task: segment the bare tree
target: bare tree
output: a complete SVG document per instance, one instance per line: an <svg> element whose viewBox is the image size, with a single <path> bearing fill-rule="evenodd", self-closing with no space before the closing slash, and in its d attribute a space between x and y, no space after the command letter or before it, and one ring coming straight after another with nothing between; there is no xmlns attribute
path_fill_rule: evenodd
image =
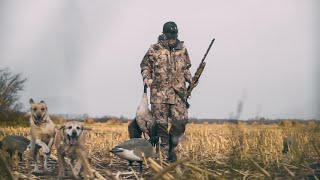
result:
<svg viewBox="0 0 320 180"><path fill-rule="evenodd" d="M20 97L19 94L20 91L23 91L24 87L24 83L25 83L27 79L23 77L21 73L16 74L12 73L9 69L5 68L6 69L0 69L0 117L6 117L6 114L12 111L13 111L19 110L19 105L18 101Z"/></svg>

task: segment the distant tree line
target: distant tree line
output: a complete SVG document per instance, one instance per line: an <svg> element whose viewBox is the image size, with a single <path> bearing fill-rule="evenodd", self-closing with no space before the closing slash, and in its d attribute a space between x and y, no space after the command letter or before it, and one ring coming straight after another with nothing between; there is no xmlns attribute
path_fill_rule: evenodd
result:
<svg viewBox="0 0 320 180"><path fill-rule="evenodd" d="M22 107L22 103L19 102L20 94L24 89L27 79L23 77L21 73L14 73L9 70L10 69L5 68L4 69L0 69L0 125L13 125L23 123L23 124L27 124L27 123L23 118L22 112L21 111Z"/></svg>
<svg viewBox="0 0 320 180"><path fill-rule="evenodd" d="M281 123L286 121L289 122L294 122L303 123L301 124L307 123L311 121L317 121L319 120L312 119L308 120L294 119L268 119L264 118L254 119L245 120L231 119L203 119L191 118L193 119L189 119L189 123L200 124L206 123L211 124L222 124L226 123L235 124L240 124L244 123L249 125L254 124L263 124L267 125L274 124L281 124Z"/></svg>

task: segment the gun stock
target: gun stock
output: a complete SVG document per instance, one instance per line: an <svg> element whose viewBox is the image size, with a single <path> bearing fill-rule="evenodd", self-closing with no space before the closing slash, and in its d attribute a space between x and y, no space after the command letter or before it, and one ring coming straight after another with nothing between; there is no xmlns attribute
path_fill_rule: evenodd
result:
<svg viewBox="0 0 320 180"><path fill-rule="evenodd" d="M206 63L204 62L202 62L199 66L195 74L192 79L192 81L189 85L187 89L186 97L189 98L191 95L192 90L195 88L195 85L198 81L205 67Z"/></svg>

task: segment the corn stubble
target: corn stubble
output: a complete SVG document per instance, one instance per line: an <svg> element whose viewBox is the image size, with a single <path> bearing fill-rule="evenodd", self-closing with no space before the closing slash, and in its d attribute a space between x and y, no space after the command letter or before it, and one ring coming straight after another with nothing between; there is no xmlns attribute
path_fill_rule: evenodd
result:
<svg viewBox="0 0 320 180"><path fill-rule="evenodd" d="M295 126L263 125L231 124L191 124L187 125L187 129L177 149L179 160L174 163L169 163L159 158L152 158L144 159L143 173L139 173L139 169L137 165L129 167L127 162L118 158L108 151L118 144L128 139L127 124L108 125L103 123L89 124L93 130L86 133L86 145L87 156L82 155L80 151L77 151L84 167L84 172L80 175L85 179L187 179L293 179L319 179L320 175L320 137L319 124L308 126L308 124L303 124ZM56 151L53 150L49 164L52 170L50 173L36 174L32 173L32 159L29 152L24 152L25 162L18 162L18 158L8 159L4 151L0 152L1 160L0 170L5 173L0 174L0 179L7 178L11 179L24 178L37 179L49 177L57 177L57 172ZM20 128L6 127L1 130L6 134L22 135L29 138L29 128ZM284 137L291 137L297 143L288 145L289 151L283 155L284 141ZM69 174L75 178L79 178L71 170ZM1 140L4 135L0 135Z"/></svg>

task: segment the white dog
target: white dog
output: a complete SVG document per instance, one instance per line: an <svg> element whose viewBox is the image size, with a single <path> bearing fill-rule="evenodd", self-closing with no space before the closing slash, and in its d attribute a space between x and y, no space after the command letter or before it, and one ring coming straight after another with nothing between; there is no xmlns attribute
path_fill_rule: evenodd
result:
<svg viewBox="0 0 320 180"><path fill-rule="evenodd" d="M81 168L82 164L79 158L76 149L80 149L83 154L85 153L84 148L85 141L84 136L85 136L83 131L86 130L91 130L83 127L82 123L81 123L77 121L67 121L64 125L63 124L57 132L55 138L55 146L57 150L58 159L59 173L59 177L64 177L65 175L65 161L64 157L70 158L72 166L74 164L73 172L77 175L80 173Z"/></svg>

